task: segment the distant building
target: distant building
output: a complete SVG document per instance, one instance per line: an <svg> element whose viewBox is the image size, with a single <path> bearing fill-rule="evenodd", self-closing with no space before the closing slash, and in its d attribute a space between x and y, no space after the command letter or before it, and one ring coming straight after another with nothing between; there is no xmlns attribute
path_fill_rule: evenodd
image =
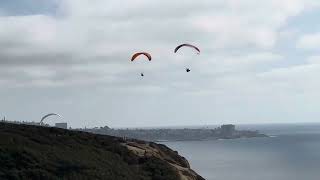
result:
<svg viewBox="0 0 320 180"><path fill-rule="evenodd" d="M235 125L229 124L227 125L222 125L221 128L221 134L225 136L232 136L235 131Z"/></svg>
<svg viewBox="0 0 320 180"><path fill-rule="evenodd" d="M67 126L67 123L55 123L55 127L65 129L69 128Z"/></svg>

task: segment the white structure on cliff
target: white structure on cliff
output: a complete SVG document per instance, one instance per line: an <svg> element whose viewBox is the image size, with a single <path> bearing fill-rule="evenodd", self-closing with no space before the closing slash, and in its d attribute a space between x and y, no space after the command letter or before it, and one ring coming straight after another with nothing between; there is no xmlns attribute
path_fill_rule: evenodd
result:
<svg viewBox="0 0 320 180"><path fill-rule="evenodd" d="M69 128L67 126L67 123L55 123L55 127L65 129Z"/></svg>

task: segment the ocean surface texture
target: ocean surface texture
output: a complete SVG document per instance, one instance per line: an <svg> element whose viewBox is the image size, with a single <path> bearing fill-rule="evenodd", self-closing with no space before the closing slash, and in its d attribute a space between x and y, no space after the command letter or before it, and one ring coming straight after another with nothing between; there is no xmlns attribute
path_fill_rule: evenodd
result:
<svg viewBox="0 0 320 180"><path fill-rule="evenodd" d="M208 180L320 180L320 124L309 124L305 125L299 124L297 125L260 125L242 126L238 129L256 129L273 137L269 138L261 138L243 139L229 140L205 141L166 142L165 144L174 149L189 160L191 167L201 175Z"/></svg>

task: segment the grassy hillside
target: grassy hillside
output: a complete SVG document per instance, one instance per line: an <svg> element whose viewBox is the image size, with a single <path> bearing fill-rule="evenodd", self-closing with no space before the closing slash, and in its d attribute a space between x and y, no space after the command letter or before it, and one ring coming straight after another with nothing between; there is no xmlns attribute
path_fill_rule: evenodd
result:
<svg viewBox="0 0 320 180"><path fill-rule="evenodd" d="M181 174L175 166L185 169L190 169L187 161L175 152L162 145L136 141L124 141L121 139L109 136L97 135L81 132L70 131L54 128L48 128L33 126L19 125L0 123L0 179L78 179L76 180L87 179L122 180L172 180L181 179ZM196 175L190 170L193 175L190 179L202 179L200 176ZM139 154L136 149L142 150L143 155Z"/></svg>

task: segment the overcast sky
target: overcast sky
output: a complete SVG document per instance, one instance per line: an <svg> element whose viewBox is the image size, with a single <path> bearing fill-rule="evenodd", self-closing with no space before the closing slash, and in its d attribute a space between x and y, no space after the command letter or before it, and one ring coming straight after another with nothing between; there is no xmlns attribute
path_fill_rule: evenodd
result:
<svg viewBox="0 0 320 180"><path fill-rule="evenodd" d="M63 119L49 118L48 123L66 121L73 127L90 127L107 125L113 127L200 125L230 123L275 123L320 122L320 2L312 0L173 0L6 0L0 0L0 115L12 120L27 121L39 121L42 115L53 112L61 114ZM145 61L143 57L135 63L129 62L132 54L138 51L146 51L152 54L153 62ZM173 53L174 48L181 43L190 43L196 45L203 51L198 56L192 49L184 48L178 54ZM185 72L186 67L191 69L190 73ZM144 72L145 76L141 77L139 72Z"/></svg>

